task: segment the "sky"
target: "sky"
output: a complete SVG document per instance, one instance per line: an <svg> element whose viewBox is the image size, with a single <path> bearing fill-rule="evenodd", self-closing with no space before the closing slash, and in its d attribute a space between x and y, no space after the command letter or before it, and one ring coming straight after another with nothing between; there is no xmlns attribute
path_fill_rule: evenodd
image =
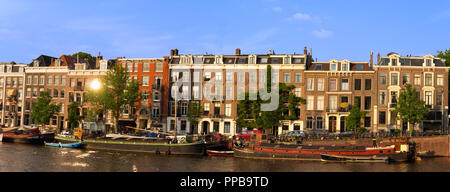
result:
<svg viewBox="0 0 450 192"><path fill-rule="evenodd" d="M317 0L199 0L195 1L181 0L160 1L152 0L141 1L129 0L98 0L94 1L72 0L0 0L0 62L14 61L18 63L29 63L42 54L59 57L63 54L72 54L80 51L89 53L95 56L101 53L105 59L114 59L118 57L135 58L159 58L170 55L170 49L178 49L180 54L234 54L236 48L240 48L243 54L267 54L268 50L274 50L276 54L285 54L302 53L305 46L312 50L313 57L319 61L339 60L346 59L353 61L369 61L370 51L386 55L392 51L404 55L422 56L428 54L435 55L438 50L450 49L450 1L445 0L423 1L415 1L399 0L395 1Z"/></svg>

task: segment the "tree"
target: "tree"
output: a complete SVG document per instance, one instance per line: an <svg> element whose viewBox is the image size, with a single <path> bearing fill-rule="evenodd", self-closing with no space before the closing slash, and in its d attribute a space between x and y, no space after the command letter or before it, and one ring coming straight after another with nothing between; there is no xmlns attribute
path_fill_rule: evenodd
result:
<svg viewBox="0 0 450 192"><path fill-rule="evenodd" d="M96 58L91 55L92 54L81 52L80 52L73 54L72 57L77 58L78 55L79 59L87 60L93 62L95 62Z"/></svg>
<svg viewBox="0 0 450 192"><path fill-rule="evenodd" d="M351 131L355 131L355 133L360 132L364 132L365 130L361 121L362 121L363 117L367 114L367 111L361 111L360 107L360 101L356 99L354 105L350 111L350 113L346 119L346 126L347 130Z"/></svg>
<svg viewBox="0 0 450 192"><path fill-rule="evenodd" d="M407 122L411 124L414 130L415 125L422 122L425 118L429 111L427 107L425 106L425 102L421 100L417 94L416 90L409 84L406 84L404 88L402 88L401 92L398 99L397 105L393 111L396 117L398 115L403 122Z"/></svg>
<svg viewBox="0 0 450 192"><path fill-rule="evenodd" d="M110 69L107 73L102 79L100 88L96 90L89 90L86 96L88 101L106 110L111 110L114 118L114 133L118 133L118 121L120 116L120 112L126 107L133 107L139 96L139 85L138 81L128 78L130 77L126 71L118 65L117 65Z"/></svg>
<svg viewBox="0 0 450 192"><path fill-rule="evenodd" d="M188 109L187 114L188 119L191 125L198 125L199 121L199 119L201 116L203 112L202 108L200 107L200 103L197 101L190 101L188 105Z"/></svg>
<svg viewBox="0 0 450 192"><path fill-rule="evenodd" d="M278 91L279 95L278 100L279 100L277 109L272 111L261 111L260 104L266 103L270 103L270 99L268 100L262 100L258 92L256 100L249 100L249 94L245 92L245 99L238 102L238 117L236 120L236 124L241 127L246 127L252 129L254 128L267 130L280 125L280 120L293 120L299 117L295 109L299 104L304 104L306 103L305 99L298 97L294 94L292 90L296 87L292 85L288 86L283 83L279 83L279 86L275 89L271 88L272 81L271 80L271 67L269 64L267 67L267 90L272 91ZM265 92L262 88L260 92Z"/></svg>
<svg viewBox="0 0 450 192"><path fill-rule="evenodd" d="M69 130L71 130L77 127L78 127L79 123L82 118L79 113L78 106L76 103L72 102L68 107L68 114L67 121L69 126Z"/></svg>
<svg viewBox="0 0 450 192"><path fill-rule="evenodd" d="M442 59L445 59L446 60L445 62L446 66L450 66L450 49L448 50L442 51L438 51L438 54L435 56L440 58Z"/></svg>
<svg viewBox="0 0 450 192"><path fill-rule="evenodd" d="M41 92L41 93L36 103L34 104L30 115L34 123L38 125L47 125L55 113L60 110L60 105L54 104L51 103L52 98L48 92Z"/></svg>

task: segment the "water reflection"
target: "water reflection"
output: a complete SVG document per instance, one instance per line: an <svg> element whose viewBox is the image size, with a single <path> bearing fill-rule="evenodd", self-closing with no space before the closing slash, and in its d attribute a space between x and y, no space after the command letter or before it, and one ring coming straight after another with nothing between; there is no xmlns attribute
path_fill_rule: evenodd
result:
<svg viewBox="0 0 450 192"><path fill-rule="evenodd" d="M146 153L137 153L106 151L86 150L62 148L44 146L4 143L0 145L0 172L93 172L192 172L233 172L237 171L242 172L450 172L450 158L445 157L443 158L423 159L412 164L404 163L338 163L303 161L281 160L263 160L222 157L182 156L173 155L171 156L150 154Z"/></svg>

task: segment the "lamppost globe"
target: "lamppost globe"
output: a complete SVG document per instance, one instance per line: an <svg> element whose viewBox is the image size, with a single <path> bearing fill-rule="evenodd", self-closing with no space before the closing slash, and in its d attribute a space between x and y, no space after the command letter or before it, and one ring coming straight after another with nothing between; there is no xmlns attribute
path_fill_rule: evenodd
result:
<svg viewBox="0 0 450 192"><path fill-rule="evenodd" d="M94 79L91 83L90 85L91 89L96 90L100 89L101 85L98 79Z"/></svg>

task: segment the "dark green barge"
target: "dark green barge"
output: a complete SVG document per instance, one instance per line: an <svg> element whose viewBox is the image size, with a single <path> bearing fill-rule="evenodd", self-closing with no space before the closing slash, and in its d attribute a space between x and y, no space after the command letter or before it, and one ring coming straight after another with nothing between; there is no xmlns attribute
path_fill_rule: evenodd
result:
<svg viewBox="0 0 450 192"><path fill-rule="evenodd" d="M166 154L195 155L204 155L206 150L206 145L203 143L196 143L176 144L160 143L139 141L115 140L107 139L109 140L91 139L84 139L83 141L86 145L85 149L108 150L117 151L140 152L145 152L159 154ZM55 136L55 139L63 141L80 141L76 139Z"/></svg>

